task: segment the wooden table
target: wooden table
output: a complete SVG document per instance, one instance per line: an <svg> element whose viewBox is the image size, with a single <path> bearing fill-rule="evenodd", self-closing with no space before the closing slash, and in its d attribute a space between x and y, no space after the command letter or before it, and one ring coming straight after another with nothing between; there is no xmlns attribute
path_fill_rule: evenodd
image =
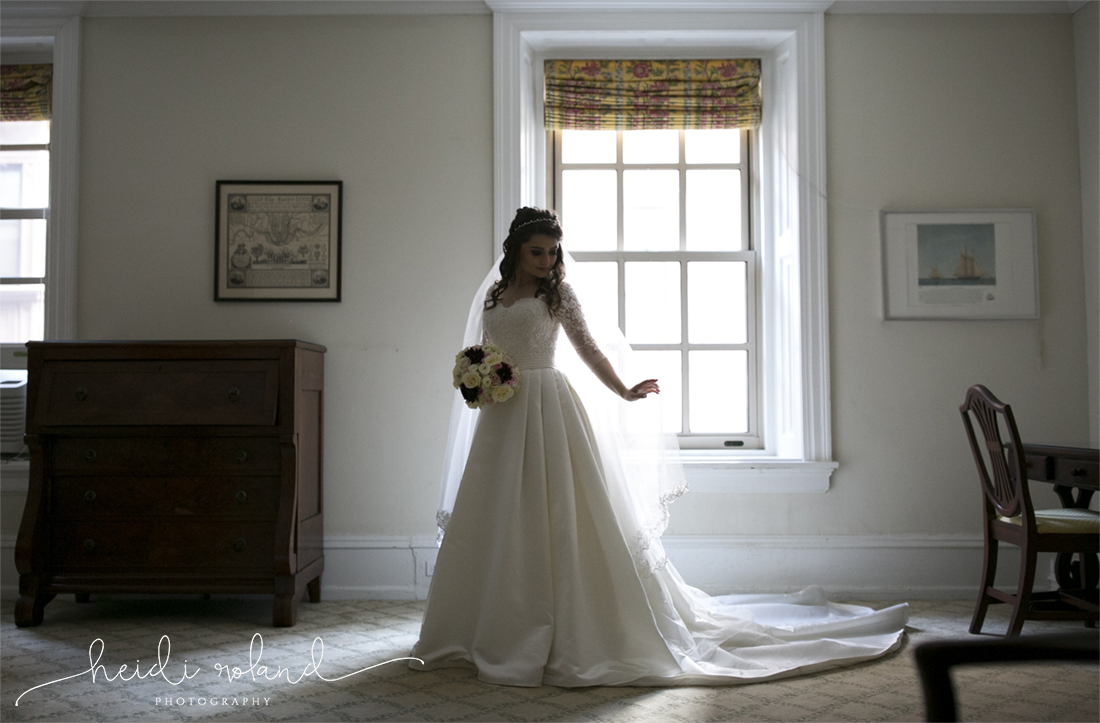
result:
<svg viewBox="0 0 1100 723"><path fill-rule="evenodd" d="M1087 509L1093 495L1100 487L1100 450L1096 449L1024 444L1023 449L1029 480L1053 483L1055 492L1065 508ZM1080 567L1071 563L1072 554L1060 553L1056 557L1055 573L1060 589L1093 589L1100 583L1100 564L1094 554L1085 559L1085 579L1083 585L1080 579Z"/></svg>

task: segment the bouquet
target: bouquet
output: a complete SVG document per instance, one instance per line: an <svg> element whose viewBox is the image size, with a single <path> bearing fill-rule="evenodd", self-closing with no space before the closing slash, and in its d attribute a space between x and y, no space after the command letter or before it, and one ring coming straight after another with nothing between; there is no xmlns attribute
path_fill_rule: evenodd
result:
<svg viewBox="0 0 1100 723"><path fill-rule="evenodd" d="M499 347L487 344L471 346L458 353L453 371L453 384L460 392L468 407L474 408L506 401L513 396L520 385L520 377L518 369Z"/></svg>

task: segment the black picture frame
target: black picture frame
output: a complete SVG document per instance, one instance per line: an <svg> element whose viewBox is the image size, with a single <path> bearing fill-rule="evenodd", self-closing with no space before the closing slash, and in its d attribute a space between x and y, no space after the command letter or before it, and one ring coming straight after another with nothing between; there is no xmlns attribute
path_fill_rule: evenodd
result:
<svg viewBox="0 0 1100 723"><path fill-rule="evenodd" d="M220 180L216 182L216 213L214 297L216 301L290 301L337 302L341 301L342 219L342 181L242 181Z"/></svg>

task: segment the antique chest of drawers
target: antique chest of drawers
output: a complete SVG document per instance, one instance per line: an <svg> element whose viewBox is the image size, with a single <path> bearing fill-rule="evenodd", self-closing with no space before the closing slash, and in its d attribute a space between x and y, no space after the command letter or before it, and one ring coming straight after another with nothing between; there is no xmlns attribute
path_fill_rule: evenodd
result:
<svg viewBox="0 0 1100 723"><path fill-rule="evenodd" d="M323 556L322 475L323 346L293 341L140 342L29 342L26 441L31 454L29 490L16 545L16 565L21 577L14 621L20 626L34 626L43 620L43 608L57 593L75 593L79 602L96 593L273 593L273 621L276 626L295 625L297 604L305 591L313 602L319 601Z"/></svg>

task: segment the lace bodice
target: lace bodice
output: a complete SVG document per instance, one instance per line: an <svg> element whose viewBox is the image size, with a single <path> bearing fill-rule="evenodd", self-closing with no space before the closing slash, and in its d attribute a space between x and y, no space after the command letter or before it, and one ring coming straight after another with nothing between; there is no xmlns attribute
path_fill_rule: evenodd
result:
<svg viewBox="0 0 1100 723"><path fill-rule="evenodd" d="M557 314L551 314L547 305L541 298L521 298L508 307L500 303L483 313L484 326L483 343L492 343L504 350L521 370L554 366L554 357L559 327L563 329L580 357L591 367L605 358L588 329L576 295L567 283L562 283L559 289L561 303Z"/></svg>

